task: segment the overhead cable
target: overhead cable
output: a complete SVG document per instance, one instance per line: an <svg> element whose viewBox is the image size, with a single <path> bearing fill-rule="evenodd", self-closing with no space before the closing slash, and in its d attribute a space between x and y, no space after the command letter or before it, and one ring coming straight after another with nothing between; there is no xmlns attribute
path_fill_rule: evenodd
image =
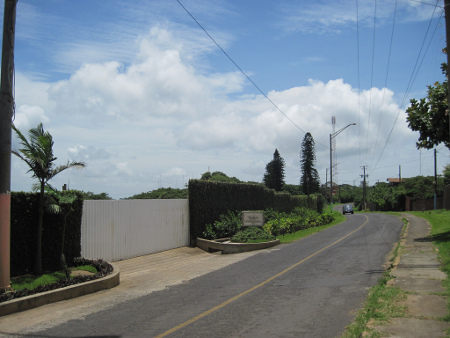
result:
<svg viewBox="0 0 450 338"><path fill-rule="evenodd" d="M280 109L261 89L242 69L229 55L198 21L187 9L179 0L176 0L179 4L186 12L197 24L213 42L224 54L234 65L244 76L274 107L297 128L305 134L307 133L299 126ZM316 141L316 143L327 149L330 148Z"/></svg>

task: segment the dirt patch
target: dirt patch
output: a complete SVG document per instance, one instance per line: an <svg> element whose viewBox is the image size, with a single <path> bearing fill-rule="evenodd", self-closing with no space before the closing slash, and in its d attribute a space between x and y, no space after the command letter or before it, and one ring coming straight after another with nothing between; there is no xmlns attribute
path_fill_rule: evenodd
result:
<svg viewBox="0 0 450 338"><path fill-rule="evenodd" d="M95 274L93 273L88 271L82 270L75 270L71 272L71 276L90 276Z"/></svg>

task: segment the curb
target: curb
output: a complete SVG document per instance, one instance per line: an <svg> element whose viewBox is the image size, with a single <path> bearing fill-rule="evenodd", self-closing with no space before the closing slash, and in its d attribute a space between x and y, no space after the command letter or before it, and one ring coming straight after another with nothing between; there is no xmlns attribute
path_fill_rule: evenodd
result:
<svg viewBox="0 0 450 338"><path fill-rule="evenodd" d="M73 285L63 288L49 291L15 299L6 302L0 303L0 316L2 316L31 309L44 305L81 296L99 291L112 288L120 284L120 270L118 266L110 262L114 269L111 274L99 279L94 280L79 284Z"/></svg>
<svg viewBox="0 0 450 338"><path fill-rule="evenodd" d="M224 254L239 253L257 250L269 248L280 244L280 240L276 240L267 242L255 243L224 243L224 241L228 239L223 239L214 241L201 238L197 238L196 243L197 247L207 252L221 251L223 255Z"/></svg>

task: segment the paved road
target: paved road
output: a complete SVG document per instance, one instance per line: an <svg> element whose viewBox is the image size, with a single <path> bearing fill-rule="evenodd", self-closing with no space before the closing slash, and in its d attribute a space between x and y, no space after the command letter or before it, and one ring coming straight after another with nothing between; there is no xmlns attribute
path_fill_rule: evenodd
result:
<svg viewBox="0 0 450 338"><path fill-rule="evenodd" d="M91 336L147 336L193 337L197 336L230 337L335 337L340 335L352 320L365 298L367 289L376 283L382 272L388 254L398 240L402 222L397 218L381 214L357 214L347 216L346 222L291 244L279 246L252 256L244 260L179 285L173 286L86 316L82 319L73 320L41 332L35 332L31 336L58 337Z"/></svg>

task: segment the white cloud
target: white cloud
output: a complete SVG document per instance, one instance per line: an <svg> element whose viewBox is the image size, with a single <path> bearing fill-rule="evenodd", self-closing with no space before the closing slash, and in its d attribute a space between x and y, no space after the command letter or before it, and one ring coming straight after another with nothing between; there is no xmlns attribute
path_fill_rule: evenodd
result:
<svg viewBox="0 0 450 338"><path fill-rule="evenodd" d="M317 167L322 179L329 160L329 135L331 131L331 116L337 116L336 130L356 121L359 125L350 128L336 138L339 167L341 172L351 172L350 177L358 177L361 164L375 164L382 150L399 111L391 91L374 88L360 93L342 79L327 81L309 80L307 85L269 92L268 96L286 116L281 113L262 95L250 95L243 93L244 79L240 73L230 72L207 74L196 66L201 54L191 58L193 47L175 37L170 31L157 27L140 40L139 50L130 64L115 60L85 63L67 79L45 84L25 74L17 77L17 105L16 120L22 128L34 127L39 121L54 135L56 156L65 162L64 154L74 160L86 162L87 166L81 170L65 172L55 178L55 187L70 181L71 187L88 191L109 193L113 197L125 197L157 188L161 183L180 187L190 178L197 178L211 166L211 171L220 171L243 180L261 181L266 164L271 160L276 147L287 164L287 176L293 179L287 183L298 183L300 146L305 132L311 132L316 142ZM396 153L413 152L416 135L407 128L402 111L394 128ZM25 190L23 178L14 172L13 185ZM382 161L390 163L399 159L388 148L385 153L391 155ZM14 170L20 167L14 162ZM195 39L186 43L195 44Z"/></svg>

